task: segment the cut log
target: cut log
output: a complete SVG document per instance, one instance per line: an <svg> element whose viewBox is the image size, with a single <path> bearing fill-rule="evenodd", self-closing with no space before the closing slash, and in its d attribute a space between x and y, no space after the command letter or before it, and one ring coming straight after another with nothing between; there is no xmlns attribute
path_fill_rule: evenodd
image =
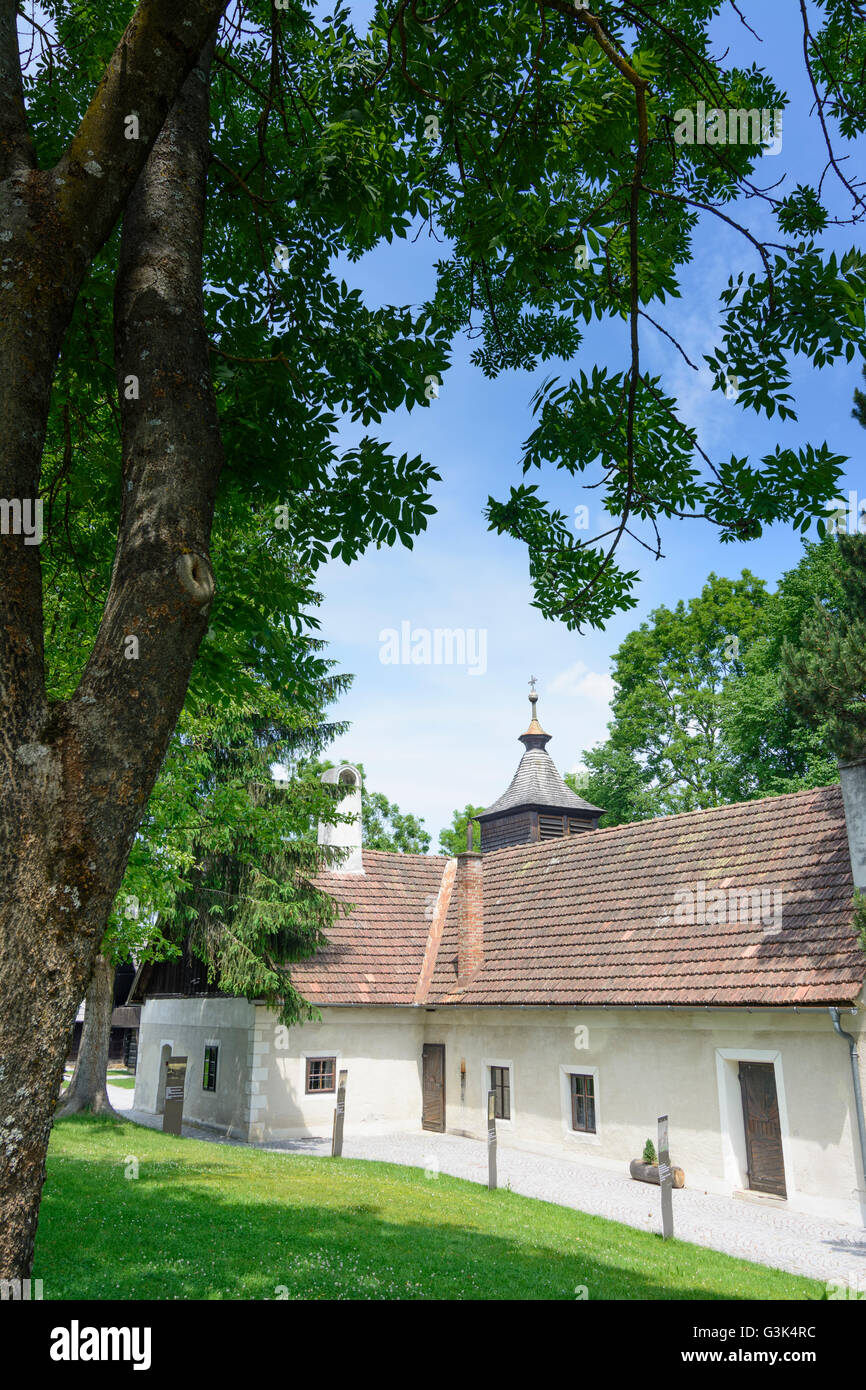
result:
<svg viewBox="0 0 866 1390"><path fill-rule="evenodd" d="M660 1185L659 1168L657 1164L646 1164L639 1160L633 1160L630 1164L630 1176L636 1180ZM684 1187L684 1172L681 1168L672 1166L672 1180L674 1189L680 1189Z"/></svg>

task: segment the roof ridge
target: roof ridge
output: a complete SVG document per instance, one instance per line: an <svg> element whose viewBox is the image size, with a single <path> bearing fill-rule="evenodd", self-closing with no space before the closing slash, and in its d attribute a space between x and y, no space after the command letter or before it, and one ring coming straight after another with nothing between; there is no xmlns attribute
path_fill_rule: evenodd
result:
<svg viewBox="0 0 866 1390"><path fill-rule="evenodd" d="M687 816L715 814L743 806L759 805L765 802L777 802L798 797L804 797L830 790L841 785L837 782L809 788L804 788L794 792L770 793L761 797L747 798L734 802L726 802L719 806L698 808L674 813L664 816L652 817L645 821L633 821L616 826L602 827L606 831L621 829L631 826L678 819Z"/></svg>
<svg viewBox="0 0 866 1390"><path fill-rule="evenodd" d="M379 856L385 858L409 861L416 861L421 860L432 863L438 860L445 862L453 856L440 853L435 854L389 850L383 850L369 849L362 846L362 853L364 857L371 856Z"/></svg>
<svg viewBox="0 0 866 1390"><path fill-rule="evenodd" d="M431 915L429 931L415 989L414 1002L417 1005L426 1003L436 967L446 919L448 915L456 877L457 859L448 859L444 867L435 904Z"/></svg>
<svg viewBox="0 0 866 1390"><path fill-rule="evenodd" d="M795 792L780 793L733 802L724 803L720 806L700 808L626 822L614 826L598 827L590 832L595 843L600 836L611 835L641 826L661 825L688 817L719 815L737 808L757 806L770 802L780 802L795 798L804 798L839 789L839 782L811 788L805 788ZM534 841L487 852L499 856L529 849L537 850L542 848L561 847L566 843L581 843L583 835L570 835L546 840Z"/></svg>
<svg viewBox="0 0 866 1390"><path fill-rule="evenodd" d="M836 789L841 785L837 782L791 792L779 793L722 804L721 806L700 808L626 822L613 826L599 827L591 832L594 838L642 826L664 824L690 816L713 815L745 806L757 806L767 802L779 802L795 798L803 798ZM375 856L383 859L431 863L441 861L443 865L455 856L440 853L434 854L396 851L363 849L363 856ZM579 841L581 836L572 835L543 841L530 842L486 852L501 855L529 849L549 848ZM330 871L335 878L340 876L340 869Z"/></svg>

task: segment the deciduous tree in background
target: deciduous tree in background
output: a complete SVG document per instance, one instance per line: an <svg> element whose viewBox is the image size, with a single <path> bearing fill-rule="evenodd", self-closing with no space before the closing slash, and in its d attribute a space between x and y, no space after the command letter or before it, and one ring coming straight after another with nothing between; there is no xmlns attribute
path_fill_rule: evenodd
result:
<svg viewBox="0 0 866 1390"><path fill-rule="evenodd" d="M425 854L430 849L431 837L425 829L423 820L410 812L402 812L396 803L391 803L384 794L368 789L364 764L359 762L357 766L361 775L362 785L361 813L362 817L362 845L368 849L400 853ZM320 785L323 771L333 767L334 763L328 760L305 760L297 770L305 782ZM309 841L316 842L319 818L311 813L304 833ZM335 805L340 800L338 791Z"/></svg>
<svg viewBox="0 0 866 1390"><path fill-rule="evenodd" d="M740 770L733 763L723 735L724 688L727 676L739 666L741 657L759 629L767 592L764 583L746 571L735 581L711 575L698 598L654 610L646 622L626 637L614 657L612 674L615 683L609 739L601 752L586 754L584 761L595 772L605 773L608 757L613 759L605 788L588 779L584 793L592 800L605 789L610 796L627 758L639 766L641 784L651 794L654 814L667 814L739 800L742 789ZM619 809L601 800L609 814ZM624 792L631 778L622 783Z"/></svg>
<svg viewBox="0 0 866 1390"><path fill-rule="evenodd" d="M472 823L472 848L476 851L480 850L481 838L480 826L475 818L486 808L482 806L475 806L470 803L461 810L456 808L453 814L451 826L440 831L439 843L440 853L454 855L467 852L467 828L471 819Z"/></svg>
<svg viewBox="0 0 866 1390"><path fill-rule="evenodd" d="M383 793L362 791L362 822L363 844L370 849L413 854L425 854L429 849L432 836L424 829L424 820L411 813L402 812L396 803L390 803Z"/></svg>
<svg viewBox="0 0 866 1390"><path fill-rule="evenodd" d="M834 605L841 594L832 539L816 544L807 544L800 563L782 576L774 593L767 593L764 582L745 571L737 581L711 577L699 598L657 611L622 643L612 662L616 686L608 740L580 754L584 772L565 779L584 796L606 809L603 826L825 785L838 779L827 727L817 707L807 712L792 699L780 671L783 650L799 650L803 620L817 606Z"/></svg>

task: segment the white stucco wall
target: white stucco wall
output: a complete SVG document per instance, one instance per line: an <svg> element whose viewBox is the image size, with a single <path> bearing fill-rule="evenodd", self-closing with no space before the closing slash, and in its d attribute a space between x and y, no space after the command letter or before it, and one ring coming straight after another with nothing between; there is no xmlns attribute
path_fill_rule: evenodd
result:
<svg viewBox="0 0 866 1390"><path fill-rule="evenodd" d="M249 1120L250 1080L254 1005L243 999L178 999L150 999L142 1008L134 1101L135 1108L151 1113L161 1111L160 1078L163 1051L170 1044L172 1055L188 1057L184 1099L184 1120L224 1130L232 1136L247 1138ZM203 1091L204 1048L211 1043L219 1045L216 1092Z"/></svg>
<svg viewBox="0 0 866 1390"><path fill-rule="evenodd" d="M827 1012L600 1009L324 1008L321 1021L283 1029L268 1009L236 1000L150 1000L142 1014L136 1107L156 1109L160 1045L169 1040L175 1052L190 1055L185 1116L260 1140L330 1136L336 1095L305 1095L306 1055L332 1055L348 1073L345 1134L421 1129L421 1057L424 1042L445 1044L447 1131L479 1138L486 1134L486 1098L491 1064L510 1067L512 1119L498 1124L500 1143L570 1157L624 1172L650 1136L655 1141L658 1115L669 1114L672 1160L685 1171L687 1186L729 1195L746 1189L745 1150L737 1060L767 1061L775 1065L789 1209L860 1223L866 1215L847 1045L834 1032ZM594 1075L598 1133L578 1135L570 1127L569 1069ZM204 1043L220 1041L220 1068L216 1096L201 1091ZM861 1017L844 1014L843 1027L858 1034Z"/></svg>
<svg viewBox="0 0 866 1390"><path fill-rule="evenodd" d="M426 1015L425 1041L444 1043L446 1050L446 1129L482 1139L486 1132L486 1098L491 1064L511 1066L511 1121L496 1124L501 1142L540 1151L565 1153L623 1172L631 1158L639 1158L646 1138L656 1140L658 1115L669 1114L672 1161L685 1170L687 1185L727 1195L746 1188L744 1132L736 1060L772 1061L776 1073L789 1208L859 1222L865 1214L848 1048L834 1032L827 1013L643 1010L441 1009ZM594 1075L598 1133L582 1135L571 1130L567 1073L570 1069ZM859 1019L844 1015L843 1027L856 1033Z"/></svg>
<svg viewBox="0 0 866 1390"><path fill-rule="evenodd" d="M330 1137L335 1105L335 1093L305 1094L307 1056L336 1056L338 1072L343 1067L348 1071L344 1133L383 1133L420 1127L421 1091L421 1055L425 1015L414 1008L323 1008L322 1021L285 1029L266 1007L256 1009L255 1043L257 1068L253 1075L251 1138Z"/></svg>

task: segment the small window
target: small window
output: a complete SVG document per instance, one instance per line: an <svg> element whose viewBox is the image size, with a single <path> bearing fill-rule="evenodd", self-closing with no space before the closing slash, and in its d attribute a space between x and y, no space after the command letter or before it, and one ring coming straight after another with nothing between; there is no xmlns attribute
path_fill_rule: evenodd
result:
<svg viewBox="0 0 866 1390"><path fill-rule="evenodd" d="M496 1119L510 1120L510 1080L509 1067L491 1066L490 1070L491 1082L490 1088L495 1092L495 1115Z"/></svg>
<svg viewBox="0 0 866 1390"><path fill-rule="evenodd" d="M595 1099L594 1094L594 1079L592 1075L580 1074L571 1074L572 1122L572 1128L576 1131L591 1133L596 1133Z"/></svg>
<svg viewBox="0 0 866 1390"><path fill-rule="evenodd" d="M306 1064L306 1093L335 1092L336 1057L308 1057Z"/></svg>
<svg viewBox="0 0 866 1390"><path fill-rule="evenodd" d="M203 1090L212 1092L216 1092L218 1055L219 1049L217 1045L206 1045L204 1051Z"/></svg>

